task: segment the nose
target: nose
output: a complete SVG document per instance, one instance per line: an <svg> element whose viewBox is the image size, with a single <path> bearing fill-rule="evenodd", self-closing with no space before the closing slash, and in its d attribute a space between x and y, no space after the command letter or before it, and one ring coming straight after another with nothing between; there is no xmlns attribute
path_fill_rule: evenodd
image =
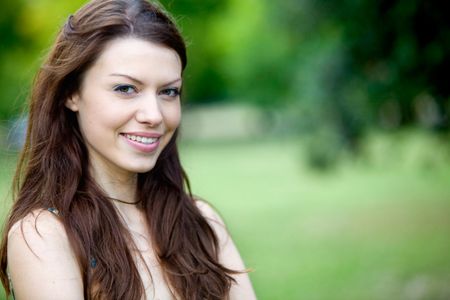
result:
<svg viewBox="0 0 450 300"><path fill-rule="evenodd" d="M139 100L138 106L135 117L138 122L144 124L148 125L152 127L157 127L162 122L163 118L159 102L156 96L149 96L143 97Z"/></svg>

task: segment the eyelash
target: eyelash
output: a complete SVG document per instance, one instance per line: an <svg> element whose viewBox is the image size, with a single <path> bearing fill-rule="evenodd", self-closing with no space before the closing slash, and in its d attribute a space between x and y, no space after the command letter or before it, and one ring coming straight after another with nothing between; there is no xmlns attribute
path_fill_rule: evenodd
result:
<svg viewBox="0 0 450 300"><path fill-rule="evenodd" d="M124 95L129 96L133 94L138 93L138 89L135 86L127 84L121 84L114 87L114 91ZM175 98L179 96L181 92L179 88L168 88L161 90L160 94L173 98ZM130 93L130 89L132 90Z"/></svg>
<svg viewBox="0 0 450 300"><path fill-rule="evenodd" d="M172 97L174 98L179 96L180 94L180 90L177 88L166 88L168 89L163 89L160 93L167 96ZM168 91L171 94L167 94Z"/></svg>
<svg viewBox="0 0 450 300"><path fill-rule="evenodd" d="M133 93L137 93L138 91L136 87L132 85L125 84L121 84L114 87L114 91L126 95L131 95ZM131 94L129 91L129 89L131 89L133 90ZM126 89L128 91L123 91Z"/></svg>

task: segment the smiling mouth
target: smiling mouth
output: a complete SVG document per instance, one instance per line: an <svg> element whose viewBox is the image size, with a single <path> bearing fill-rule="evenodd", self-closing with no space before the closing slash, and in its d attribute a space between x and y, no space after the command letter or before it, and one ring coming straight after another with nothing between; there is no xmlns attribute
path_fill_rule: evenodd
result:
<svg viewBox="0 0 450 300"><path fill-rule="evenodd" d="M146 137L134 135L126 134L124 134L125 137L130 140L136 142L147 145L153 144L159 140L159 137Z"/></svg>

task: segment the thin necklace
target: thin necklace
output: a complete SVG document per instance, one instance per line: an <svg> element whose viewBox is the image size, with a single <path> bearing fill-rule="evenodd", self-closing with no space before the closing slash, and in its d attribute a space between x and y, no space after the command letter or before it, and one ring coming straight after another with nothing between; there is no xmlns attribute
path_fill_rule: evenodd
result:
<svg viewBox="0 0 450 300"><path fill-rule="evenodd" d="M133 205L139 204L142 200L142 199L135 202L129 202L125 201L115 198L111 197L107 197L107 198L112 200L115 201L119 202L124 204Z"/></svg>

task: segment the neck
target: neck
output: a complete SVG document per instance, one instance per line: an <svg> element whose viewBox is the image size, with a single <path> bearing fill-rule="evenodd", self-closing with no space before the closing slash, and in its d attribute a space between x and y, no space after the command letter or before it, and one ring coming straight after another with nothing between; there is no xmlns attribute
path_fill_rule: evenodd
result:
<svg viewBox="0 0 450 300"><path fill-rule="evenodd" d="M129 202L119 199L111 197L108 197L110 200L115 201L119 203L130 205L136 205L140 203L142 199L138 200L134 202Z"/></svg>
<svg viewBox="0 0 450 300"><path fill-rule="evenodd" d="M119 200L114 202L125 204L132 204L136 202L136 195L135 195L137 183L137 173L125 172L120 173L111 171L106 168L101 168L98 166L93 165L91 168L92 175L97 183L109 198Z"/></svg>

